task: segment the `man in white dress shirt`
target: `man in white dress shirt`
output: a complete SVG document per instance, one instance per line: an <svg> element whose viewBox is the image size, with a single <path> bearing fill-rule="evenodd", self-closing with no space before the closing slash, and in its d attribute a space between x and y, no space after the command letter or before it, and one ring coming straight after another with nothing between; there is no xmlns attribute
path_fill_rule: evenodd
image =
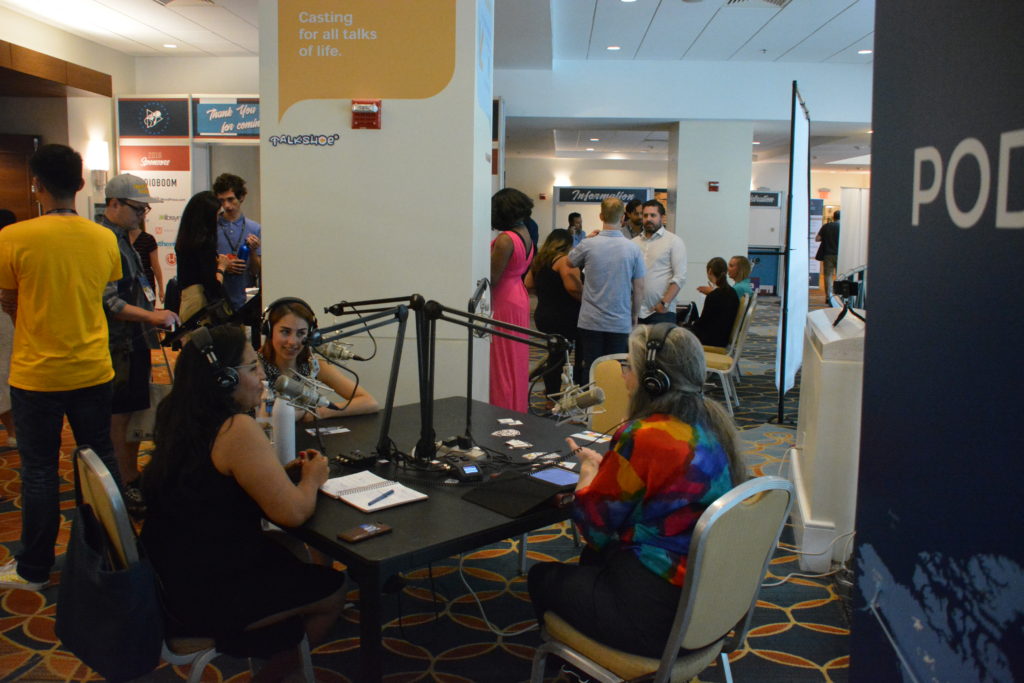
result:
<svg viewBox="0 0 1024 683"><path fill-rule="evenodd" d="M644 255L646 272L639 316L641 324L653 324L663 322L676 322L676 300L679 292L685 283L687 258L685 244L680 237L668 231L663 225L665 210L660 202L652 199L642 205L643 232L633 239Z"/></svg>

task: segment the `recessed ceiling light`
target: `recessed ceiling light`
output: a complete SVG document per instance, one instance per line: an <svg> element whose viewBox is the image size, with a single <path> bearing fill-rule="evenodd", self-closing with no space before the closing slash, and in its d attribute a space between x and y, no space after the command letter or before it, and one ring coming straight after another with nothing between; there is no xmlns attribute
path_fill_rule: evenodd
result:
<svg viewBox="0 0 1024 683"><path fill-rule="evenodd" d="M872 130L868 130L867 133L869 134L873 134L873 128Z"/></svg>
<svg viewBox="0 0 1024 683"><path fill-rule="evenodd" d="M635 0L620 0L624 3L631 3L637 1Z"/></svg>
<svg viewBox="0 0 1024 683"><path fill-rule="evenodd" d="M175 44L168 43L163 45L164 48L176 49L178 46Z"/></svg>
<svg viewBox="0 0 1024 683"><path fill-rule="evenodd" d="M758 141L753 141L752 143L753 145L757 145L762 144Z"/></svg>
<svg viewBox="0 0 1024 683"><path fill-rule="evenodd" d="M621 46L613 45L607 47L607 50L612 51L616 51L621 50Z"/></svg>
<svg viewBox="0 0 1024 683"><path fill-rule="evenodd" d="M858 54L863 55L872 54L873 50L868 49L864 49L862 50L858 50Z"/></svg>
<svg viewBox="0 0 1024 683"><path fill-rule="evenodd" d="M592 142L596 142L601 140L600 139L595 137L588 139Z"/></svg>
<svg viewBox="0 0 1024 683"><path fill-rule="evenodd" d="M591 152L595 151L595 149L593 148L586 148L586 150L584 151Z"/></svg>

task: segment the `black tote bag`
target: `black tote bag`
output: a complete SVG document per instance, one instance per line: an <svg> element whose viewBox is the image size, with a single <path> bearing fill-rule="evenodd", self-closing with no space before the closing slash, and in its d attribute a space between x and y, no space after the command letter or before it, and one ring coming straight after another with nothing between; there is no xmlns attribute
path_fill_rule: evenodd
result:
<svg viewBox="0 0 1024 683"><path fill-rule="evenodd" d="M163 618L159 601L156 575L149 561L144 558L126 569L117 569L109 558L113 556L106 533L88 504L80 504L76 511L58 593L56 633L65 647L96 672L111 681L127 681L152 671L159 664L163 635Z"/></svg>

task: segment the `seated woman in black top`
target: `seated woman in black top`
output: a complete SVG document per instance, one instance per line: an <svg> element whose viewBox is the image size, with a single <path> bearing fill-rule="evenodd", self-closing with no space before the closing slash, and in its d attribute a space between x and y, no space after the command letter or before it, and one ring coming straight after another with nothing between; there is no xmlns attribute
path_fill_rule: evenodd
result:
<svg viewBox="0 0 1024 683"><path fill-rule="evenodd" d="M708 281L714 287L707 295L699 318L690 328L704 346L726 347L738 312L739 298L735 290L727 282L727 263L723 258L714 257L707 264Z"/></svg>
<svg viewBox="0 0 1024 683"><path fill-rule="evenodd" d="M171 634L215 637L218 649L236 656L274 656L259 673L258 680L280 680L299 666L297 645L305 632L313 646L324 639L343 609L343 573L304 562L262 532L262 517L284 528L299 526L313 515L319 487L328 477L327 459L314 451L299 453L300 481L293 484L259 425L247 412L259 403L265 371L241 327L226 325L198 330L182 350L176 364L173 388L157 409L155 451L142 479L148 510L141 539L161 581Z"/></svg>
<svg viewBox="0 0 1024 683"><path fill-rule="evenodd" d="M196 193L189 201L182 214L175 246L178 288L181 293L180 318L184 323L201 310L204 305L225 297L222 286L225 270L229 261L229 255L217 255L217 217L221 205L211 190ZM185 290L194 285L200 285L201 289ZM205 303L200 296L205 297Z"/></svg>
<svg viewBox="0 0 1024 683"><path fill-rule="evenodd" d="M546 333L562 335L568 342L574 342L577 336L577 321L579 314L582 291L581 271L571 265L566 257L573 246L573 238L569 231L564 229L554 229L548 236L526 275L524 283L527 289L535 291L538 301L534 316L537 329ZM544 376L545 394L549 396L561 391L561 364Z"/></svg>

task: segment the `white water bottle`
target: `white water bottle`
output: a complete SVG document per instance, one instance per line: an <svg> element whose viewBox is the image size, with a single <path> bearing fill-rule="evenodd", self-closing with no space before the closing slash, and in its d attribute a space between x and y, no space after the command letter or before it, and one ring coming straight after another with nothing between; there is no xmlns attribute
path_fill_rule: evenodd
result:
<svg viewBox="0 0 1024 683"><path fill-rule="evenodd" d="M286 465L296 458L295 443L295 425L296 417L295 408L284 399L279 397L273 402L271 421L273 432L273 445L278 458L281 464Z"/></svg>

